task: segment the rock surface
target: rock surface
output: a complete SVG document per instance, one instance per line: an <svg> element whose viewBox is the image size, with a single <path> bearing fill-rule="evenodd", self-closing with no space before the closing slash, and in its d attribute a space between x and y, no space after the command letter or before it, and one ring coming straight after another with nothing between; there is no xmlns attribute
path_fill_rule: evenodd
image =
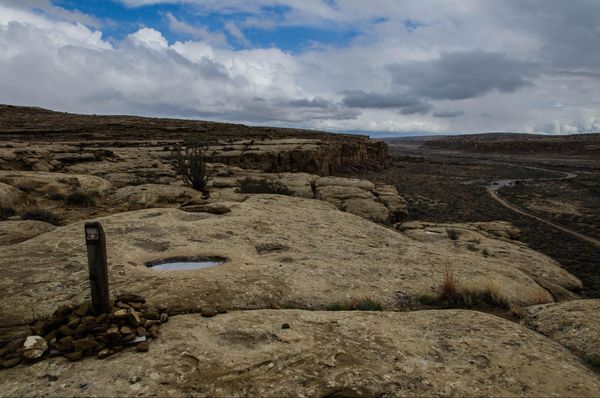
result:
<svg viewBox="0 0 600 398"><path fill-rule="evenodd" d="M0 221L0 246L14 244L22 242L42 234L53 230L57 228L56 226L45 222L33 220L21 220L19 221Z"/></svg>
<svg viewBox="0 0 600 398"><path fill-rule="evenodd" d="M231 313L210 318L193 315L178 315L161 329L161 336L153 342L148 352L124 351L103 361L91 359L71 363L59 358L37 363L30 367L19 366L0 372L0 396L127 396L138 395L181 396L385 396L596 396L600 388L600 378L562 346L517 324L478 312L454 310L405 313L357 312L315 312L291 310L262 310ZM281 329L286 322L290 328Z"/></svg>
<svg viewBox="0 0 600 398"><path fill-rule="evenodd" d="M104 179L96 176L45 172L23 171L0 171L0 182L6 183L15 186L27 186L30 190L42 193L68 193L80 189L85 191L102 193L111 188L111 183Z"/></svg>
<svg viewBox="0 0 600 398"><path fill-rule="evenodd" d="M25 196L23 192L16 188L12 186L5 183L0 182L0 208L13 208L21 204Z"/></svg>
<svg viewBox="0 0 600 398"><path fill-rule="evenodd" d="M600 362L600 299L591 299L589 300L576 300L567 302L529 307L526 309L525 324L530 328L560 343L588 361L595 359L597 366Z"/></svg>
<svg viewBox="0 0 600 398"><path fill-rule="evenodd" d="M148 207L158 207L167 205L180 204L191 201L189 200L200 202L202 197L202 193L188 187L157 184L144 184L140 185L130 186L118 189L112 197L113 200L120 203L130 203L139 204Z"/></svg>
<svg viewBox="0 0 600 398"><path fill-rule="evenodd" d="M398 296L416 300L423 294L435 294L442 281L445 268L452 265L458 282L483 286L493 284L509 303L521 305L537 304L539 295L547 293L530 276L544 276L562 288L571 289L581 286L579 280L562 269L556 262L518 242L496 238L466 224L458 242L447 238L443 224L435 227L445 232L432 241L421 239L430 236L423 230L413 229L400 233L351 214L341 212L326 202L279 195L252 195L243 203L221 203L232 211L222 215L186 212L176 209L147 209L100 218L107 235L109 275L113 295L125 291L144 295L152 305L165 304L175 312L194 311L207 306L228 308L271 308L275 306L295 306L301 308L322 308L328 304L370 297L394 309L398 304ZM33 307L38 317L49 315L58 305L86 299L88 274L85 246L82 240L83 221L49 232L0 252L0 269L4 270L0 284L0 321L8 325L28 322ZM161 271L148 268L144 265L164 258L205 257L221 256L229 260L222 265L199 270L183 271ZM469 240L478 241L477 245L488 248L490 255L469 249ZM287 247L285 251L257 251L264 245Z"/></svg>

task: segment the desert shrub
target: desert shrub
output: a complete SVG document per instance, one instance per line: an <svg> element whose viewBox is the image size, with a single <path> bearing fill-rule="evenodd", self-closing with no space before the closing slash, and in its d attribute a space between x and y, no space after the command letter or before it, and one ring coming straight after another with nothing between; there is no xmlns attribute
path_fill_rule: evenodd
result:
<svg viewBox="0 0 600 398"><path fill-rule="evenodd" d="M488 308L508 310L510 307L509 303L500 295L496 285L489 285L482 289L463 289L461 292L462 303L459 304L460 307L467 308Z"/></svg>
<svg viewBox="0 0 600 398"><path fill-rule="evenodd" d="M26 193L30 193L35 191L36 190L36 186L32 184L25 183L21 183L14 186L18 189Z"/></svg>
<svg viewBox="0 0 600 398"><path fill-rule="evenodd" d="M347 305L340 303L332 303L326 305L325 308L328 311L346 311L350 310Z"/></svg>
<svg viewBox="0 0 600 398"><path fill-rule="evenodd" d="M458 292L454 274L454 271L452 267L445 267L443 274L443 280L439 290L438 300L454 300L458 296Z"/></svg>
<svg viewBox="0 0 600 398"><path fill-rule="evenodd" d="M471 309L476 308L503 309L508 310L510 306L506 299L501 295L498 287L495 283L491 282L483 286L477 286L471 287L467 286L459 287L455 278L452 267L446 267L444 271L442 284L440 286L438 296L434 299L434 304L448 308L467 308Z"/></svg>
<svg viewBox="0 0 600 398"><path fill-rule="evenodd" d="M65 200L65 195L57 191L51 191L46 194L46 196L47 198L54 201L58 201Z"/></svg>
<svg viewBox="0 0 600 398"><path fill-rule="evenodd" d="M595 354L592 354L585 356L584 361L589 365L596 368L600 368L600 355Z"/></svg>
<svg viewBox="0 0 600 398"><path fill-rule="evenodd" d="M292 196L293 191L289 190L286 186L278 182L269 180L264 178L262 179L253 179L248 177L240 181L240 190L242 193L271 194L276 194Z"/></svg>
<svg viewBox="0 0 600 398"><path fill-rule="evenodd" d="M173 149L171 155L171 162L175 169L176 173L180 175L184 183L196 190L201 191L206 191L207 176L206 153L207 143L197 138L189 138L184 141L183 146L178 144Z"/></svg>
<svg viewBox="0 0 600 398"><path fill-rule="evenodd" d="M325 309L329 311L383 311L383 305L377 301L370 298L364 298L359 300L353 300L347 303L332 303L325 306Z"/></svg>
<svg viewBox="0 0 600 398"><path fill-rule="evenodd" d="M436 298L431 295L426 294L419 296L419 303L423 305L429 305L427 306L434 305L436 301Z"/></svg>
<svg viewBox="0 0 600 398"><path fill-rule="evenodd" d="M88 192L81 190L76 190L67 195L65 199L65 204L72 205L84 207L90 207L95 206L95 201L92 194Z"/></svg>
<svg viewBox="0 0 600 398"><path fill-rule="evenodd" d="M489 257L490 255L490 253L488 249L484 249L482 252L482 253L485 257Z"/></svg>
<svg viewBox="0 0 600 398"><path fill-rule="evenodd" d="M446 232L447 232L447 236L452 240L458 240L460 236L460 232L458 230L454 229L447 229Z"/></svg>
<svg viewBox="0 0 600 398"><path fill-rule="evenodd" d="M545 304L553 301L553 300L549 293L545 290L541 289L537 291L532 300L531 305L536 305Z"/></svg>
<svg viewBox="0 0 600 398"><path fill-rule="evenodd" d="M14 216L16 213L15 209L11 207L0 207L0 221L2 221L6 220L10 217Z"/></svg>
<svg viewBox="0 0 600 398"><path fill-rule="evenodd" d="M354 305L354 310L367 311L382 311L383 307L381 303L370 298L364 298L360 300Z"/></svg>
<svg viewBox="0 0 600 398"><path fill-rule="evenodd" d="M23 220L34 220L46 222L55 225L61 225L61 219L55 214L49 211L41 209L33 209L28 211L21 216Z"/></svg>

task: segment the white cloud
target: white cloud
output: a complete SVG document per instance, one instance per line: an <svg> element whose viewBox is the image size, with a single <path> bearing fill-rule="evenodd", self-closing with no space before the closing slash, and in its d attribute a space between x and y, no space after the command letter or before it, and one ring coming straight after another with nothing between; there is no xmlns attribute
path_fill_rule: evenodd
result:
<svg viewBox="0 0 600 398"><path fill-rule="evenodd" d="M158 50L165 49L169 46L167 40L163 37L161 33L151 28L142 28L134 33L129 35L128 37L134 44L143 46L151 49Z"/></svg>
<svg viewBox="0 0 600 398"><path fill-rule="evenodd" d="M382 0L365 5L363 0L328 2L317 0L247 0L243 2L231 0L120 0L131 7L160 3L184 3L193 6L192 11L222 14L223 31L192 25L168 12L162 14L170 30L191 39L169 43L164 32L151 27L141 27L120 42L106 42L95 18L54 6L46 0L5 0L0 7L0 102L45 106L60 110L96 113L133 113L149 115L191 117L337 130L388 131L414 132L543 131L558 133L599 129L600 111L600 61L597 57L599 1L571 0L568 6L556 0L508 0L501 2L470 0L443 2L435 0ZM274 30L283 25L307 26L328 31L355 29L359 35L343 46L317 44L301 52L289 53L276 48L252 48L247 29ZM244 19L226 19L230 13L246 12ZM264 6L285 6L285 12L276 13ZM228 44L228 39L247 48L237 51ZM410 18L413 28L404 25ZM470 73L478 65L477 74Z"/></svg>

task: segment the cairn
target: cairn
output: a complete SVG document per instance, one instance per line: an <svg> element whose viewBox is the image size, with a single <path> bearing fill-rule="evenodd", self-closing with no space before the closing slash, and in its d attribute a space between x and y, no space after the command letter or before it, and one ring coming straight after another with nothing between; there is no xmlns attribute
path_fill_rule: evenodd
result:
<svg viewBox="0 0 600 398"><path fill-rule="evenodd" d="M62 305L47 320L38 320L31 324L31 335L14 340L0 348L0 368L9 368L21 363L31 363L47 357L62 356L73 362L89 356L95 356L100 359L106 358L128 347L135 346L138 352L148 352L150 341L158 337L160 324L168 321L167 307L161 305L154 307L146 305L144 297L129 293L118 295L109 312L93 316L89 302L78 305Z"/></svg>

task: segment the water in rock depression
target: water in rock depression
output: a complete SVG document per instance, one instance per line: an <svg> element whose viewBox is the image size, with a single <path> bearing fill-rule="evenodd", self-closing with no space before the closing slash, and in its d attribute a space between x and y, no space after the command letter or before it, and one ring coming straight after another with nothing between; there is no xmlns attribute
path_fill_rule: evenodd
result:
<svg viewBox="0 0 600 398"><path fill-rule="evenodd" d="M176 258L159 261L147 264L147 266L153 269L171 271L200 269L217 266L223 264L227 259L220 257L206 257L204 258Z"/></svg>

